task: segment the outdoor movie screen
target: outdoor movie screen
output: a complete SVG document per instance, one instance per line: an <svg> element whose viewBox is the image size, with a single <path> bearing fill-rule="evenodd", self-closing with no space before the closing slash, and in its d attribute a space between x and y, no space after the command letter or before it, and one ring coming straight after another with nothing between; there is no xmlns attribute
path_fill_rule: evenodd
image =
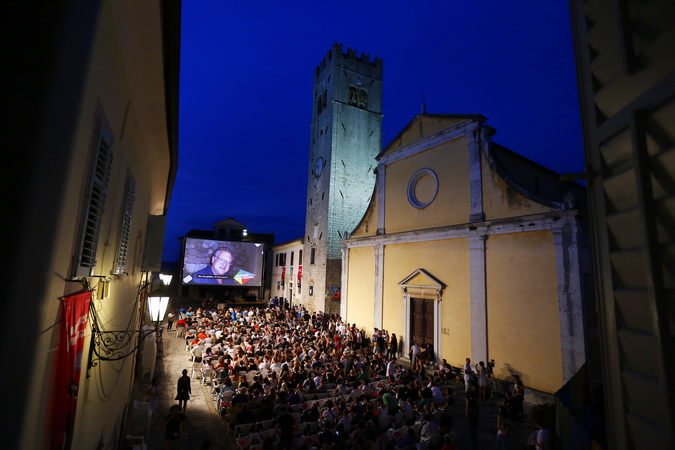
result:
<svg viewBox="0 0 675 450"><path fill-rule="evenodd" d="M259 287L262 283L263 266L265 245L262 243L223 241L193 238L185 238L184 256L181 279L184 285L201 285L244 286Z"/></svg>

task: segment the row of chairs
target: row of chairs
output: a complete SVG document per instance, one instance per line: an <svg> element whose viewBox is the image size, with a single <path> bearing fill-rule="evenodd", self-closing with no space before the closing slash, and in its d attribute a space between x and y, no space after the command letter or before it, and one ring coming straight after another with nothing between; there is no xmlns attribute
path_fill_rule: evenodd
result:
<svg viewBox="0 0 675 450"><path fill-rule="evenodd" d="M265 439L269 437L276 442L277 438L276 434L272 433L268 435L264 433L253 433L241 438L235 440L235 444L238 449L263 450ZM319 444L319 434L313 434L315 435L304 436L304 435L295 437L292 443L292 448L316 448Z"/></svg>

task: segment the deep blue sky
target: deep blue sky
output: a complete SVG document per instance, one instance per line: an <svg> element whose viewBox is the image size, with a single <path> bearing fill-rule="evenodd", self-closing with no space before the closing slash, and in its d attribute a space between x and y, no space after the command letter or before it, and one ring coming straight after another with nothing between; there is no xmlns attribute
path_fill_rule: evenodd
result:
<svg viewBox="0 0 675 450"><path fill-rule="evenodd" d="M560 173L583 171L582 143L568 4L556 1L530 2L428 0L306 1L278 1L232 2L224 0L183 1L179 141L179 167L168 214L164 258L167 262L179 259L178 239L191 229L211 230L214 223L232 216L253 232L274 233L276 244L303 236L314 69L335 42L384 59L383 106L383 146L420 112L423 93L429 114L483 114L497 131L494 141Z"/></svg>

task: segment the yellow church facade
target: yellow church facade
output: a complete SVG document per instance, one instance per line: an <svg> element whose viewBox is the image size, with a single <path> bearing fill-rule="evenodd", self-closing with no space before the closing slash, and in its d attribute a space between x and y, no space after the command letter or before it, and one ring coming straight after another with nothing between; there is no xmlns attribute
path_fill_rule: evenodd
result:
<svg viewBox="0 0 675 450"><path fill-rule="evenodd" d="M485 124L486 118L479 115L418 115L377 157L377 181L370 204L361 222L343 243L342 275L343 297L341 316L347 321L371 330L381 328L397 335L401 344L401 356L405 359L414 340L432 346L438 363L443 359L459 368L468 356L474 363L495 360L494 374L498 379L509 380L517 373L532 392L554 393L585 363L584 334L584 312L589 266L584 220L585 189L573 183L562 182L556 174L492 142L493 129Z"/></svg>

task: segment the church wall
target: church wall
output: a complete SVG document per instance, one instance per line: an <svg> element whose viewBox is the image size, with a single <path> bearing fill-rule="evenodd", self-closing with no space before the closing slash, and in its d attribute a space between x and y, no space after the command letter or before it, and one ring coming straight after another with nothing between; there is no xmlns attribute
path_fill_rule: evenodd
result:
<svg viewBox="0 0 675 450"><path fill-rule="evenodd" d="M374 328L374 319L373 315L374 301L375 277L375 253L373 247L358 247L349 249L349 273L348 293L349 302L346 316L343 319L347 322L352 323L356 323L358 327L369 333Z"/></svg>
<svg viewBox="0 0 675 450"><path fill-rule="evenodd" d="M554 209L528 199L509 186L492 168L485 158L482 158L483 188L483 206L486 220L492 220L512 217L520 215L525 215L536 214L553 211Z"/></svg>
<svg viewBox="0 0 675 450"><path fill-rule="evenodd" d="M392 233L419 229L421 224L425 228L430 228L467 222L470 212L469 155L466 137L461 137L391 164L386 167L386 187L385 204L386 210L385 225L387 233ZM408 182L422 168L431 168L438 178L438 191L433 202L425 208L415 208L408 201ZM420 190L429 189L429 186L424 186L425 178L420 180ZM425 192L421 194L416 190L419 199L423 200Z"/></svg>
<svg viewBox="0 0 675 450"><path fill-rule="evenodd" d="M488 345L489 357L496 361L495 374L497 378L509 378L510 370L521 375L524 383L527 387L547 392L555 392L563 384L558 299L558 287L555 249L552 235L549 230L488 236L486 247Z"/></svg>
<svg viewBox="0 0 675 450"><path fill-rule="evenodd" d="M441 327L442 343L441 358L446 358L452 365L459 365L470 352L470 338L471 334L469 300L469 275L468 246L465 239L451 239L435 241L424 241L415 243L388 245L384 249L385 254L383 292L383 328L396 333L400 340L404 335L403 293L398 283L418 268L424 269L439 279L446 287L443 292L441 304ZM406 355L411 343L403 342L403 351Z"/></svg>
<svg viewBox="0 0 675 450"><path fill-rule="evenodd" d="M374 190L372 196L370 207L366 211L359 225L351 233L350 237L359 237L374 236L377 234L378 218L378 195L377 190Z"/></svg>

